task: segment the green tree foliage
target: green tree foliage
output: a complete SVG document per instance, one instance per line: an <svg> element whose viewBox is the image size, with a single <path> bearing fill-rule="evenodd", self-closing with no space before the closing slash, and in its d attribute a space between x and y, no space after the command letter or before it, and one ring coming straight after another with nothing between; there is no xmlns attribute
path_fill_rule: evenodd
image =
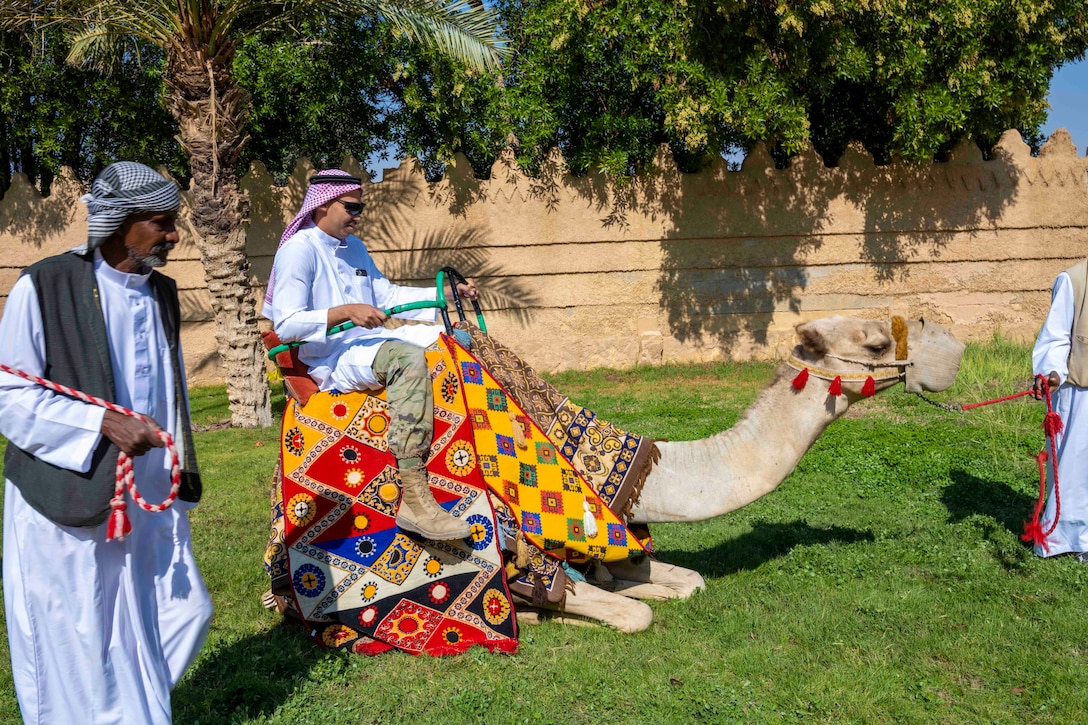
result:
<svg viewBox="0 0 1088 725"><path fill-rule="evenodd" d="M243 164L259 159L280 179L290 174L299 158L308 156L318 168L337 166L348 153L361 161L387 145L391 137L387 108L394 102L387 93L392 69L389 50L398 44L389 28L374 16L366 16L355 22L328 22L310 25L300 34L308 40L301 43L278 34L262 34L242 41L234 67L240 84L250 92L252 99L247 131L251 139L243 153Z"/></svg>
<svg viewBox="0 0 1088 725"><path fill-rule="evenodd" d="M105 166L119 158L135 159L156 167L164 165L183 180L187 175L187 167L174 138L176 125L161 103L161 58L151 49L143 49L143 63L131 64L113 77L105 77L93 71L74 68L64 61L70 47L66 37L57 29L36 33L0 32L0 196L10 186L12 174L21 172L47 192L52 179L62 166L70 167L81 180L88 181Z"/></svg>
<svg viewBox="0 0 1088 725"><path fill-rule="evenodd" d="M156 47L165 59L163 77L165 105L178 124L178 139L190 167L190 214L215 315L218 351L227 370L233 424L248 427L272 424L268 392L246 251L247 195L238 183L242 151L250 138L246 135L251 96L235 74L239 44L276 32L283 41L308 42L312 39L299 32L335 18L347 24L375 14L412 41L442 49L469 67L495 68L505 52L491 12L470 0L146 0L6 0L0 7L0 28L28 33L44 23L68 29L72 43L67 62L115 71L138 60L141 47Z"/></svg>
<svg viewBox="0 0 1088 725"><path fill-rule="evenodd" d="M1006 128L1018 128L1029 143L1038 144L1051 72L1063 63L1083 57L1088 43L1088 3L1084 0L832 0L544 0L497 0L495 6L515 52L498 79L506 92L495 94L495 79L474 79L448 65L418 68L419 104L405 109L415 124L402 126L411 141L433 143L426 131L431 124L470 153L495 148L495 141L513 132L520 141L520 159L535 169L553 146L561 149L575 174L603 169L620 176L633 173L651 160L660 144L668 144L682 169L695 170L715 157L763 143L781 160L811 142L828 164L835 164L851 140L860 141L881 164L895 158L916 161L938 158L959 141L972 138L986 151ZM487 143L477 140L482 125L491 136ZM488 162L475 157L474 166L484 169Z"/></svg>
<svg viewBox="0 0 1088 725"><path fill-rule="evenodd" d="M440 49L420 45L393 31L381 19L370 15L352 23L324 22L304 29L305 44L268 34L247 39L240 46L234 66L240 83L253 96L247 131L251 138L243 154L243 163L261 160L278 179L290 174L299 158L308 157L318 167L336 166L349 153L363 163L375 153L412 154L418 157L431 177L439 176L454 152L460 151L479 164L475 171L482 175L501 149L507 125L496 123L499 87L494 76L466 68Z"/></svg>

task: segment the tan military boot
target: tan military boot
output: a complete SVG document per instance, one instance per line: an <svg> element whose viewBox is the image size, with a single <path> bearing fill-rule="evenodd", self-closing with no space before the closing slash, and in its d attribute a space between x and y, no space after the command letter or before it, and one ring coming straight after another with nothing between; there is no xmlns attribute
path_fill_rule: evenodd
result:
<svg viewBox="0 0 1088 725"><path fill-rule="evenodd" d="M397 526L432 540L454 540L467 538L470 534L470 528L467 523L454 517L439 506L433 497L427 482L425 467L421 464L414 466L402 465L419 459L405 459L400 468L402 488L402 496L396 520Z"/></svg>

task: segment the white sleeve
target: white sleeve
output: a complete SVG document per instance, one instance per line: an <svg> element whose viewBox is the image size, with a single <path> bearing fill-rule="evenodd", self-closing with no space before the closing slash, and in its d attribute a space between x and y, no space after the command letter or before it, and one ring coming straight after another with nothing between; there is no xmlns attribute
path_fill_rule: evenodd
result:
<svg viewBox="0 0 1088 725"><path fill-rule="evenodd" d="M398 285L389 281L371 261L369 273L371 278L375 299L378 307L383 310L387 310L399 305L422 301L435 301L437 297L437 289L433 287L415 287ZM423 308L397 314L396 318L429 322L434 322L437 318L438 308Z"/></svg>
<svg viewBox="0 0 1088 725"><path fill-rule="evenodd" d="M274 260L275 284L271 306L271 316L276 334L284 342L298 341L309 342L325 340L328 326L328 308L310 309L313 287L317 272L316 260L312 251L303 244L287 243L279 249Z"/></svg>
<svg viewBox="0 0 1088 725"><path fill-rule="evenodd" d="M100 439L104 408L63 395L9 373L0 372L0 431L12 444L46 462L59 467L82 472L89 471L92 454ZM0 339L7 341L0 349L0 362L12 368L40 377L45 370L45 347L40 309L32 280L28 275L22 275L9 295L0 322Z"/></svg>
<svg viewBox="0 0 1088 725"><path fill-rule="evenodd" d="M1037 338L1032 354L1033 374L1046 376L1052 371L1057 371L1063 383L1068 376L1068 359L1071 347L1072 328L1075 305L1072 283L1068 275L1063 272L1055 279L1052 291L1052 300L1050 309Z"/></svg>

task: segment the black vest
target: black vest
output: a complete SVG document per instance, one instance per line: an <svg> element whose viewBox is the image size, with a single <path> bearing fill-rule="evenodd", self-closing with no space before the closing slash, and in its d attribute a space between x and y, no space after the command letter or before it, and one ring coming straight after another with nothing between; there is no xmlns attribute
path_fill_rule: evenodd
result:
<svg viewBox="0 0 1088 725"><path fill-rule="evenodd" d="M114 403L116 396L107 332L94 270L93 254L65 253L42 260L23 271L33 280L42 317L45 354L44 378ZM23 497L31 506L56 523L70 526L93 527L105 522L109 513L109 502L114 493L119 449L103 435L93 454L89 472L83 473L54 466L11 444L7 445L3 472L19 489ZM173 358L177 362L180 313L176 287L172 279L153 270L150 280ZM184 397L176 405L184 406Z"/></svg>

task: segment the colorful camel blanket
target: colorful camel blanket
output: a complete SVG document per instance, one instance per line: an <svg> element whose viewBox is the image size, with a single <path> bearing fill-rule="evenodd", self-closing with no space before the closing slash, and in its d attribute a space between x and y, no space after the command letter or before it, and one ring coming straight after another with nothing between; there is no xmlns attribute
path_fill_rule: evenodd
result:
<svg viewBox="0 0 1088 725"><path fill-rule="evenodd" d="M525 412L581 474L583 478L601 497L609 508L625 518L638 498L647 475L660 454L653 440L624 431L598 417L593 411L573 403L508 348L468 323L459 323L472 335L472 351L488 372L517 401Z"/></svg>
<svg viewBox="0 0 1088 725"><path fill-rule="evenodd" d="M434 385L435 433L427 466L431 490L439 504L472 525L472 536L463 542L434 542L400 531L394 522L400 493L396 463L385 442L388 419L383 393L315 393L304 407L292 399L284 416L280 471L273 495L272 537L265 558L277 594L287 595L290 608L325 646L372 654L395 647L413 653L454 654L476 644L500 651L516 650L516 626L506 575L530 577L521 585L544 585L554 602L566 579L559 562L613 561L645 554L643 544L629 531L563 451L572 438L569 423L554 441L488 371L479 359L445 334L426 354ZM600 449L616 467L622 460L624 436L617 453L614 444ZM641 439L631 437L634 455L642 449ZM514 567L514 558L528 560Z"/></svg>

